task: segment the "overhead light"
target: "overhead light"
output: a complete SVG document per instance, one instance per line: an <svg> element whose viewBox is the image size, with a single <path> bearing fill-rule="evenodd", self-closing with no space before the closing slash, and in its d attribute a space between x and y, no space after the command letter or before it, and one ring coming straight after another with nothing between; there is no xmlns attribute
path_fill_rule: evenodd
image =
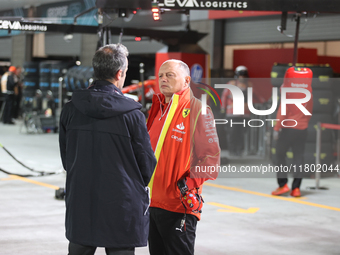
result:
<svg viewBox="0 0 340 255"><path fill-rule="evenodd" d="M127 17L128 16L127 9L119 9L118 12L118 16L121 17Z"/></svg>
<svg viewBox="0 0 340 255"><path fill-rule="evenodd" d="M152 12L153 18L155 21L159 21L161 20L160 11L158 4L158 2L152 2Z"/></svg>
<svg viewBox="0 0 340 255"><path fill-rule="evenodd" d="M72 33L68 33L64 35L64 39L66 42L70 42L73 38L73 34Z"/></svg>

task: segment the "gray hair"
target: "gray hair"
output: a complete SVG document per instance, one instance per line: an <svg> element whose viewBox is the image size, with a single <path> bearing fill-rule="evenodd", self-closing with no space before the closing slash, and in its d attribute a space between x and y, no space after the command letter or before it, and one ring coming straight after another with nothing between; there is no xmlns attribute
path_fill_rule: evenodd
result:
<svg viewBox="0 0 340 255"><path fill-rule="evenodd" d="M92 64L94 71L94 75L96 79L101 80L110 80L114 78L119 70L125 70L128 64L127 61L127 57L129 53L127 49L124 45L120 44L109 44L104 46L97 50L92 60Z"/></svg>
<svg viewBox="0 0 340 255"><path fill-rule="evenodd" d="M166 60L165 63L164 61L162 65L168 62L173 62L178 63L180 68L183 72L184 75L186 76L190 76L190 70L187 64L180 60L174 59L168 59L170 60Z"/></svg>

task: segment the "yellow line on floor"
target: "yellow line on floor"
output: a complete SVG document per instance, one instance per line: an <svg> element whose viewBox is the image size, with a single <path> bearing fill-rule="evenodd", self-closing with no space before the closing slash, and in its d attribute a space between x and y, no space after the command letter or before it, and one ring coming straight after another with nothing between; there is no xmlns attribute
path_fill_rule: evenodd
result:
<svg viewBox="0 0 340 255"><path fill-rule="evenodd" d="M230 187L222 185L215 184L209 183L206 182L204 185L218 188L223 189L235 191L245 193L259 196L272 198L301 204L317 207L326 209L330 210L339 211L340 213L340 208L323 205L309 202L305 201L303 201L300 199L294 198L290 198L278 196L275 196L258 192L251 191L238 188Z"/></svg>
<svg viewBox="0 0 340 255"><path fill-rule="evenodd" d="M212 202L208 202L209 205L212 205L218 207L223 208L225 209L218 209L219 212L224 212L241 213L248 213L252 214L257 212L260 209L258 208L253 208L253 207L246 209L241 208L232 206L226 205L220 203Z"/></svg>
<svg viewBox="0 0 340 255"><path fill-rule="evenodd" d="M26 182L35 184L49 188L53 189L58 190L60 187L53 185L40 182L26 178L15 175L9 175L10 178L5 178L8 180L20 180Z"/></svg>

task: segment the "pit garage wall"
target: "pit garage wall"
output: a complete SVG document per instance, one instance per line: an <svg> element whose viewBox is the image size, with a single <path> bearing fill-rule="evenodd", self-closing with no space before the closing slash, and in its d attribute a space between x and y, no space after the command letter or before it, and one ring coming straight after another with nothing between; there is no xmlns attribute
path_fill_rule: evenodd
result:
<svg viewBox="0 0 340 255"><path fill-rule="evenodd" d="M207 37L203 38L198 44L210 55L211 61L211 68L219 68L232 69L233 49L240 47L261 48L287 48L290 44L292 48L293 39L282 34L276 29L280 24L280 15L245 18L240 19L238 18L225 20L221 19L211 20L208 16L207 11L192 11L190 14L190 23L191 29L209 33ZM46 57L46 55L63 56L67 55L78 56L83 65L90 65L97 42L97 36L88 34L76 35L70 43L63 42L63 34L58 34L50 35L46 34L48 45L38 47L44 47L45 54L39 55L36 57ZM330 56L338 56L329 50L330 41L340 41L340 30L336 28L340 25L340 14L319 14L316 18L309 17L307 24L304 18L301 21L301 29L299 47L304 42L318 41L327 42L323 47L327 47L327 53L317 55ZM12 35L12 37L6 37L0 38L0 46L4 49L0 53L0 58L14 60L16 64L21 64L30 57L27 50L24 50L24 57L20 57L20 53L12 51L14 39L17 35ZM145 53L154 53L165 47L160 42L148 41L139 44L130 40L134 38L124 38L131 41L125 41L132 54ZM295 22L289 17L287 23L287 29L284 34L294 34L295 28ZM182 15L182 26L172 27L157 27L162 29L181 30L185 29L186 21L186 16ZM23 39L18 39L17 47L24 49L20 46L26 45L26 35L19 35ZM335 50L340 48L338 43L337 46L331 47ZM218 24L224 30L223 31L215 25ZM114 44L118 40L112 40Z"/></svg>
<svg viewBox="0 0 340 255"><path fill-rule="evenodd" d="M228 19L225 23L225 45L236 44L263 43L294 42L294 38L296 23L293 18L292 14L289 14L287 21L287 28L282 35L278 30L278 27L281 23L281 15L258 17L254 17L242 19ZM332 40L340 40L340 30L336 28L340 25L340 14L333 15L325 14L320 14L315 17L308 17L308 20L302 15L300 27L299 41L309 41Z"/></svg>
<svg viewBox="0 0 340 255"><path fill-rule="evenodd" d="M236 49L264 49L293 48L293 44L295 31L296 22L292 18L291 13L287 20L287 28L282 35L277 29L281 22L281 16L277 15L264 17L254 17L239 19L228 19L224 21L224 40L225 44L224 51L224 69L235 69L233 51ZM340 14L319 14L315 17L311 16L307 19L303 16L301 19L299 39L298 47L314 48L318 48L318 55L339 57L340 35L340 30L336 28L340 26Z"/></svg>
<svg viewBox="0 0 340 255"><path fill-rule="evenodd" d="M0 59L4 61L9 61L13 65L17 66L18 65L22 65L25 61L29 61L31 60L32 52L32 35L15 35L17 36L5 37L0 38Z"/></svg>
<svg viewBox="0 0 340 255"><path fill-rule="evenodd" d="M298 48L316 49L318 58L317 63L322 64L330 64L336 73L340 73L340 41L321 41L317 42L298 42ZM233 69L238 65L233 61L237 58L235 55L235 51L240 50L246 50L277 49L282 49L280 50L289 49L293 49L293 43L274 43L270 44L263 44L227 45L224 48L225 52L224 63L224 69ZM287 63L292 62L293 56L291 52ZM279 62L278 58L273 62Z"/></svg>
<svg viewBox="0 0 340 255"><path fill-rule="evenodd" d="M20 65L22 66L25 61L31 61L33 57L42 58L47 58L48 56L61 57L70 57L79 58L83 65L91 65L92 58L96 48L98 38L97 35L79 34L74 34L73 39L69 42L65 42L63 34L53 33L54 34L42 33L35 34L22 34L4 38L0 38L0 45L1 49L0 54L0 59L9 60L12 65Z"/></svg>
<svg viewBox="0 0 340 255"><path fill-rule="evenodd" d="M0 39L0 58L2 59L6 59L6 60L11 58L12 48L12 38L10 37L6 37L8 38L4 38Z"/></svg>
<svg viewBox="0 0 340 255"><path fill-rule="evenodd" d="M73 39L68 42L64 40L64 34L49 34L41 33L35 35L34 41L33 56L36 57L40 57L44 58L48 56L69 56L80 59L82 65L87 66L92 66L92 59L96 49L98 40L98 36L95 34L74 34Z"/></svg>
<svg viewBox="0 0 340 255"><path fill-rule="evenodd" d="M64 35L62 34L54 33L52 34L45 34L45 54L48 56L80 56L81 50L82 35L80 34L73 34L73 39L69 41L65 41L64 39Z"/></svg>
<svg viewBox="0 0 340 255"><path fill-rule="evenodd" d="M43 58L50 56L56 57L59 56L63 57L68 56L75 57L79 59L83 65L87 66L91 65L93 55L97 46L98 36L93 34L74 34L73 39L69 42L65 42L63 34L55 33L38 33L32 34L22 33L18 35L11 34L7 37L0 37L0 46L4 49L0 53L0 59L14 61L15 65L21 65L26 61L31 61L32 57ZM199 42L199 46L204 50L212 57L214 48L213 43L214 25L214 21L208 19L207 11L195 11L190 16L190 21L191 29L209 34ZM143 38L141 42L134 42L134 36L125 36L124 34L122 43L128 47L130 54L150 54L166 50L167 46L160 42ZM157 29L172 30L177 31L186 29L186 18L183 14L181 19L179 15L179 20L176 24L183 24L174 26L163 26L159 22ZM119 40L119 35L112 35L112 43L117 43ZM17 51L12 51L14 47L20 49Z"/></svg>
<svg viewBox="0 0 340 255"><path fill-rule="evenodd" d="M92 59L96 49L98 40L98 36L96 35L88 34L84 34L82 35L81 46L80 56L79 60L80 60L82 65L85 66L92 66Z"/></svg>

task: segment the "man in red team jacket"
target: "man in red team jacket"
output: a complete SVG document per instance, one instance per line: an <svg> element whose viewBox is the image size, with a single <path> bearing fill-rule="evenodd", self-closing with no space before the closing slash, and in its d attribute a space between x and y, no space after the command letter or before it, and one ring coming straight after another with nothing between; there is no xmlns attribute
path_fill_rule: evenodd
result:
<svg viewBox="0 0 340 255"><path fill-rule="evenodd" d="M304 155L308 124L312 115L306 115L293 104L288 104L286 115L281 115L281 106L279 107L276 118L277 120L274 130L274 140L277 140L276 149L276 166L286 166L286 154L290 147L294 155L293 164L297 167L304 164ZM286 71L284 83L282 87L301 88L307 89L308 91L312 92L311 84L312 80L312 71L308 68L299 68L291 67ZM279 186L276 190L272 192L272 195L281 195L290 191L288 185L287 172L282 171L277 173L277 179ZM300 187L303 173L297 170L294 172L294 179L292 185L291 197L301 197ZM313 98L312 95L309 101L302 104L307 110L311 114L313 109ZM287 93L287 99L299 99L305 96L301 93ZM288 120L284 122L285 126L281 125L283 120Z"/></svg>
<svg viewBox="0 0 340 255"><path fill-rule="evenodd" d="M194 255L194 249L196 226L197 222L200 218L200 208L191 208L183 206L186 202L180 199L191 196L194 200L196 195L201 193L203 182L217 177L217 172L202 173L199 169L209 166L219 166L220 158L220 149L216 130L213 124L213 115L209 107L206 115L201 114L202 105L201 101L194 97L190 88L190 71L187 65L179 60L168 60L163 63L159 70L159 85L161 94L154 95L147 126L150 136L151 144L157 159L157 165L149 184L151 197L150 214L149 249L151 255ZM185 183L188 193L183 196L179 183Z"/></svg>

